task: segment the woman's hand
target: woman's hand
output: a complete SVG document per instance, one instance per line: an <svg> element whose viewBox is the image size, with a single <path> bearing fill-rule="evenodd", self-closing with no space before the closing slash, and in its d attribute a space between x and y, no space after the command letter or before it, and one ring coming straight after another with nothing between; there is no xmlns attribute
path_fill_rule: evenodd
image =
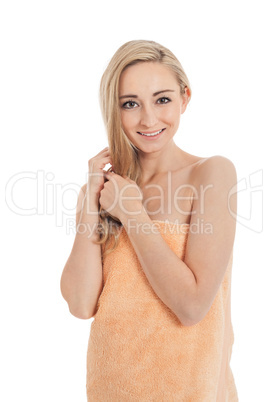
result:
<svg viewBox="0 0 268 402"><path fill-rule="evenodd" d="M110 155L109 148L107 147L100 152L95 156L88 161L88 175L87 190L91 195L95 194L99 196L100 191L103 189L104 183L104 174L107 172L103 170L106 164L110 163L112 165L111 157Z"/></svg>
<svg viewBox="0 0 268 402"><path fill-rule="evenodd" d="M141 190L136 183L136 182L130 179L126 176L121 176L113 172L108 172L104 174L108 181L106 181L103 188L100 192L100 197L99 201L103 209L107 211L111 215L122 221L123 216L133 216L141 213L143 209L142 199L143 199L142 191Z"/></svg>

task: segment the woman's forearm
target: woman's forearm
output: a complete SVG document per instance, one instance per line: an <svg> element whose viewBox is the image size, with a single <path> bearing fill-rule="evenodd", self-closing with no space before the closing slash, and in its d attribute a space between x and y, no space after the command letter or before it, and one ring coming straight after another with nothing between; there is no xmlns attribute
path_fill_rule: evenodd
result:
<svg viewBox="0 0 268 402"><path fill-rule="evenodd" d="M194 274L189 268L170 248L165 241L154 223L149 217L144 209L140 214L133 216L124 215L121 219L136 253L145 274L155 292L158 296L177 316L183 325L192 325L194 317L194 311L196 303L196 282Z"/></svg>

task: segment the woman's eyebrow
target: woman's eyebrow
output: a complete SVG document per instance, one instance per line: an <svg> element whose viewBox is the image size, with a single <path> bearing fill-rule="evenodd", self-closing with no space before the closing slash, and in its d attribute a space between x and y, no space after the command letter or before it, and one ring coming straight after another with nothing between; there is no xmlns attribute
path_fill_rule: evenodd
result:
<svg viewBox="0 0 268 402"><path fill-rule="evenodd" d="M176 91L169 89L165 89L167 90L156 91L158 92L153 93L153 96L156 96L160 94L160 93L169 92L174 92ZM119 97L119 99L126 98L138 98L138 96L133 94L128 94L130 95L123 95Z"/></svg>

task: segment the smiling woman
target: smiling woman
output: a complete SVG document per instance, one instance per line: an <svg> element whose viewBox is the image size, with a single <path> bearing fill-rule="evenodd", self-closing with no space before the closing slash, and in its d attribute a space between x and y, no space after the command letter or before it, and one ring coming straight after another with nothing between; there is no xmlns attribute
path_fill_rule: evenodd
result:
<svg viewBox="0 0 268 402"><path fill-rule="evenodd" d="M230 363L234 337L231 319L231 280L233 247L236 224L236 171L232 161L222 156L201 157L185 152L175 144L174 138L192 95L188 79L179 61L170 50L153 41L138 40L128 42L121 46L112 58L102 77L100 88L101 107L110 145L89 160L89 179L80 192L77 204L77 231L74 245L63 272L61 282L62 293L72 314L80 318L94 318L88 343L86 388L88 401L143 401L236 402L238 398ZM107 171L103 170L109 162L113 166ZM80 232L80 227L89 228Z"/></svg>
<svg viewBox="0 0 268 402"><path fill-rule="evenodd" d="M131 142L141 151L148 153L151 149L145 141L153 141L151 144L154 150L168 143L175 134L179 126L180 116L186 109L189 98L190 91L188 87L181 96L181 88L175 75L171 73L170 68L159 63L151 62L146 63L140 63L125 69L121 76L119 81L120 93L134 93L136 90L136 95L120 95L121 105L121 119L124 131ZM137 78L134 83L131 78L134 74ZM155 92L154 88L164 88ZM140 138L141 135L146 138Z"/></svg>

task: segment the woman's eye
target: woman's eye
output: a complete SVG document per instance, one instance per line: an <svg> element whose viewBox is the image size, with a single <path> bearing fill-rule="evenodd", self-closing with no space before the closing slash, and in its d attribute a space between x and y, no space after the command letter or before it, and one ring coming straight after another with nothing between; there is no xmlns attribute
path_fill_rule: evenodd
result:
<svg viewBox="0 0 268 402"><path fill-rule="evenodd" d="M158 102L161 104L165 104L171 101L170 99L166 97L163 97L159 99L158 99L157 103Z"/></svg>
<svg viewBox="0 0 268 402"><path fill-rule="evenodd" d="M133 101L130 101L126 102L121 106L126 109L131 109L135 107L136 104L137 106L137 103Z"/></svg>

